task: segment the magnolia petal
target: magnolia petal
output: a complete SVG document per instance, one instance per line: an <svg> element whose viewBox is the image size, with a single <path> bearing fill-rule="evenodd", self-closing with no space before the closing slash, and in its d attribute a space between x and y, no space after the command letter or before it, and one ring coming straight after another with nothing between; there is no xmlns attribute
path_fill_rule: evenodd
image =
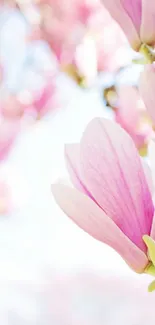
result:
<svg viewBox="0 0 155 325"><path fill-rule="evenodd" d="M129 8L133 8L131 6L131 0L127 0L123 1L119 0L102 0L102 2L105 7L109 12L114 19L115 19L122 29L127 37L130 43L135 50L139 50L141 43L138 32L137 31L137 23L135 27L133 16L132 18L131 16L132 10L130 9L129 11ZM132 4L137 1L140 2L137 0L132 0ZM137 13L138 10L137 9L134 11L132 11Z"/></svg>
<svg viewBox="0 0 155 325"><path fill-rule="evenodd" d="M150 236L151 234L151 239L152 237L155 241L155 213L153 219L152 225L151 232Z"/></svg>
<svg viewBox="0 0 155 325"><path fill-rule="evenodd" d="M144 126L142 122L142 119L144 115L144 105L140 98L139 92L138 91L135 87L129 86L122 86L117 89L118 96L118 101L117 108L115 116L115 120L123 127L131 137L133 140L137 148L141 150L141 156L144 152L145 155L145 151L147 147L147 140L149 136L152 131L151 126L147 125L146 125L144 129Z"/></svg>
<svg viewBox="0 0 155 325"><path fill-rule="evenodd" d="M137 108L138 101L139 99L139 95L137 89L133 87L129 86L121 86L118 90L118 115L120 118L120 124L123 125L124 124L129 130L134 131L136 130L139 122L140 114L139 110Z"/></svg>
<svg viewBox="0 0 155 325"><path fill-rule="evenodd" d="M154 92L155 84L155 65L153 64L149 64L145 66L143 71L141 74L139 84L139 90L144 102L147 109L150 115L154 122L155 122L155 90Z"/></svg>
<svg viewBox="0 0 155 325"><path fill-rule="evenodd" d="M142 41L147 44L154 45L155 43L155 1L153 0L147 1L149 0L141 0L142 2L142 9L143 7L142 14L142 18L141 29L140 33Z"/></svg>
<svg viewBox="0 0 155 325"><path fill-rule="evenodd" d="M121 0L121 3L126 13L128 14L137 30L138 34L140 33L141 20L142 10L142 0Z"/></svg>
<svg viewBox="0 0 155 325"><path fill-rule="evenodd" d="M146 235L145 236L144 234L143 239L148 249L148 251L149 257L155 267L155 242L150 236Z"/></svg>
<svg viewBox="0 0 155 325"><path fill-rule="evenodd" d="M75 187L81 191L85 193L87 193L87 192L83 183L82 182L80 175L80 166L79 162L80 152L80 145L78 144L66 144L65 147L65 158L68 171L72 182Z"/></svg>
<svg viewBox="0 0 155 325"><path fill-rule="evenodd" d="M155 143L152 139L152 141L150 141L148 148L148 156L150 163L152 178L154 186L155 184ZM154 215L151 231L151 236L155 241L155 217Z"/></svg>
<svg viewBox="0 0 155 325"><path fill-rule="evenodd" d="M54 184L52 187L52 192L57 203L64 212L80 227L89 234L96 239L105 243L110 246L118 252L123 258L131 268L140 273L144 270L148 263L148 260L145 254L129 240L110 218L87 196L83 194L78 191L67 186L58 184Z"/></svg>
<svg viewBox="0 0 155 325"><path fill-rule="evenodd" d="M148 146L148 157L149 159L151 172L153 184L155 185L155 142L152 140L151 140Z"/></svg>
<svg viewBox="0 0 155 325"><path fill-rule="evenodd" d="M98 204L113 220L122 231L140 248L146 251L146 247L141 237L145 234L150 234L154 210L153 204L150 192L148 187L139 155L135 146L129 135L117 124L109 120L97 118L90 122L85 131L81 143L81 170L86 185Z"/></svg>
<svg viewBox="0 0 155 325"><path fill-rule="evenodd" d="M151 193L153 194L154 192L154 186L155 182L154 184L153 182L151 170L148 164L145 160L142 159L142 163L145 176L146 177L146 181L147 181L150 192Z"/></svg>
<svg viewBox="0 0 155 325"><path fill-rule="evenodd" d="M72 182L73 184L77 189L91 197L93 199L92 195L90 194L85 185L80 174L80 144L66 144L65 147L65 156L67 168Z"/></svg>

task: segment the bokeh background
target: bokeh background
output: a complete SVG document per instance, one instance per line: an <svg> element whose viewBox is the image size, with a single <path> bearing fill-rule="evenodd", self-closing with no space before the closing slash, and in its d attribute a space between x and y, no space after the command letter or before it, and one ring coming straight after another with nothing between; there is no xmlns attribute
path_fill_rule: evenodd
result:
<svg viewBox="0 0 155 325"><path fill-rule="evenodd" d="M137 82L142 68L140 56L131 50L125 37L119 27L112 19L98 0L60 0L34 1L26 0L14 1L0 0L0 214L0 324L7 325L144 325L154 325L154 308L155 294L146 293L150 278L145 275L135 275L112 249L92 238L81 230L66 217L55 203L51 191L51 184L61 178L68 180L63 154L64 143L79 141L85 126L96 115L118 120L133 137L141 155L146 156L150 122L146 116L145 107L138 95L131 101L130 91L137 91ZM133 116L139 120L132 130Z"/></svg>

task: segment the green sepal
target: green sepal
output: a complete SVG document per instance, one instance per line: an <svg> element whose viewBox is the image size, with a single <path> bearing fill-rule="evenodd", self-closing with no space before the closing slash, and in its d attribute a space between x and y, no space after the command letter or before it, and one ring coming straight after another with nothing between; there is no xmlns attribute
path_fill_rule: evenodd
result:
<svg viewBox="0 0 155 325"><path fill-rule="evenodd" d="M145 236L144 234L143 239L148 249L148 254L149 258L155 267L155 242L150 236L146 235Z"/></svg>
<svg viewBox="0 0 155 325"><path fill-rule="evenodd" d="M155 291L155 280L153 281L152 281L150 285L148 287L148 292L152 292Z"/></svg>

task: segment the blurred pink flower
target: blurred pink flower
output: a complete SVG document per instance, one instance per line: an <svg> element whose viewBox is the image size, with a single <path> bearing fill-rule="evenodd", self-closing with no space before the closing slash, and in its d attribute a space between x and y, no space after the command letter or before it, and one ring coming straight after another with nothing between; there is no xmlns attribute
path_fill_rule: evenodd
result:
<svg viewBox="0 0 155 325"><path fill-rule="evenodd" d="M116 250L123 258L132 269L139 273L144 272L146 268L150 265L147 255L147 248L143 240L143 235L150 235L152 226L154 211L154 207L146 177L149 175L144 171L139 155L133 142L129 135L117 124L111 121L105 119L95 118L87 127L84 133L80 144L67 145L65 152L68 169L73 183L78 190L69 187L62 184L58 184L52 185L52 192L57 202L64 212L79 226L95 238L107 244Z"/></svg>
<svg viewBox="0 0 155 325"><path fill-rule="evenodd" d="M145 104L149 114L153 121L154 124L155 122L155 66L154 64L150 64L145 66L143 71L141 74L139 84L139 88L140 92Z"/></svg>
<svg viewBox="0 0 155 325"><path fill-rule="evenodd" d="M102 2L108 10L114 19L118 22L125 33L131 45L135 50L139 50L141 43L145 43L149 45L155 45L155 18L154 20L155 12L155 3L153 0L147 1L149 0L102 0Z"/></svg>
<svg viewBox="0 0 155 325"><path fill-rule="evenodd" d="M39 89L31 91L27 89L23 90L22 90L18 93L13 95L9 94L2 99L1 104L1 108L0 106L2 116L6 119L11 120L12 122L16 120L23 120L29 116L33 118L34 120L42 118L45 114L52 110L56 108L58 104L56 100L56 87L55 83L54 78L49 78L49 81L47 78L45 85Z"/></svg>
<svg viewBox="0 0 155 325"><path fill-rule="evenodd" d="M116 121L129 133L136 145L138 149L140 149L146 146L147 146L149 140L153 132L151 122L148 117L146 109L139 94L137 89L131 86L123 86L118 89L117 94L118 96L116 104L115 117Z"/></svg>
<svg viewBox="0 0 155 325"><path fill-rule="evenodd" d="M32 102L30 106L30 107L35 113L37 119L39 119L41 118L50 111L51 111L57 107L56 96L56 86L52 79L48 80L45 86L41 89L35 93L34 92ZM27 109L28 111L28 108Z"/></svg>
<svg viewBox="0 0 155 325"><path fill-rule="evenodd" d="M0 108L2 116L6 118L7 119L18 119L22 117L24 113L25 107L18 99L16 96L17 95L7 94L1 101Z"/></svg>
<svg viewBox="0 0 155 325"><path fill-rule="evenodd" d="M1 117L0 122L0 160L4 159L9 153L15 141L20 130L20 125L19 120L16 121L3 118L4 117Z"/></svg>
<svg viewBox="0 0 155 325"><path fill-rule="evenodd" d="M89 85L94 76L95 79L98 70L116 70L121 66L128 62L128 55L126 50L127 42L120 28L117 24L111 17L106 9L101 5L100 1L89 1L74 0L72 3L59 1L56 2L52 1L39 1L37 5L41 18L41 23L37 25L34 23L34 29L29 39L32 40L43 38L49 45L56 55L60 65L64 71L68 71L74 77L79 74L79 77L84 78ZM94 49L92 51L92 45Z"/></svg>

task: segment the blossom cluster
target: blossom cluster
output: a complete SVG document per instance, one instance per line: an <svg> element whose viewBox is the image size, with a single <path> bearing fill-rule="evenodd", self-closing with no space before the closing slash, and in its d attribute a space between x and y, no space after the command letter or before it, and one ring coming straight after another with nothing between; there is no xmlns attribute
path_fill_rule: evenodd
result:
<svg viewBox="0 0 155 325"><path fill-rule="evenodd" d="M135 272L155 275L155 230L154 207L154 164L155 150L154 135L155 113L155 93L154 89L155 79L154 51L155 41L155 5L153 1L141 0L102 0L105 7L123 30L133 49L140 52L144 56L143 67L137 86L122 86L113 87L107 101L115 112L115 121L111 121L104 118L96 118L91 121L84 132L80 143L67 144L65 148L66 163L74 188L59 183L52 185L52 192L57 202L64 212L80 227L96 239L107 244L117 251ZM142 160L137 149L147 139L149 146L149 155L151 166L151 171L146 161ZM149 291L155 290L155 280L149 285Z"/></svg>
<svg viewBox="0 0 155 325"><path fill-rule="evenodd" d="M50 55L55 55L56 65L55 71L41 67L38 75L44 77L44 84L36 90L29 89L28 85L20 91L13 93L4 84L6 74L4 62L4 58L0 57L0 85L2 95L0 99L0 162L6 158L20 131L33 121L38 121L53 109L58 108L58 104L55 100L57 93L56 81L58 73L66 73L79 85L87 87L95 87L95 82L102 73L109 72L115 77L127 66L137 62L142 68L138 83L131 85L119 85L116 81L112 87L104 89L104 98L107 102L107 109L111 109L114 114L114 121L110 121L103 118L96 118L88 125L79 144L65 145L65 156L69 173L75 189L62 184L52 185L52 192L57 202L67 215L83 229L95 238L107 244L116 250L124 259L131 268L138 273L146 273L155 275L155 233L154 210L154 158L155 146L154 142L155 118L155 93L154 89L155 77L155 5L153 0L74 0L70 1L56 0L15 0L17 1L0 1L0 11L7 7L17 11L24 16L29 27L25 40L26 44L36 44L40 41L47 45ZM152 164L151 170L139 155L144 156L148 155ZM7 193L2 185L2 198ZM155 281L150 286L150 291L155 289ZM138 59L134 59L135 54L139 55ZM129 51L133 54L128 56Z"/></svg>

